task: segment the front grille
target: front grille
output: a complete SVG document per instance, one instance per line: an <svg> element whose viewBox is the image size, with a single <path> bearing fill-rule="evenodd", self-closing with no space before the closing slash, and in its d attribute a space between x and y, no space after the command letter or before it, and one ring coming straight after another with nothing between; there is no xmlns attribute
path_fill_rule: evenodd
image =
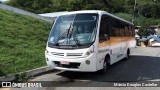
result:
<svg viewBox="0 0 160 90"><path fill-rule="evenodd" d="M77 68L75 69L79 68L80 64L81 63L76 63L70 62L70 64L68 65L62 64L58 61L54 61L54 62L57 67L70 68Z"/></svg>
<svg viewBox="0 0 160 90"><path fill-rule="evenodd" d="M64 56L64 53L63 53L51 52L52 55L57 56Z"/></svg>
<svg viewBox="0 0 160 90"><path fill-rule="evenodd" d="M67 56L82 56L83 53L67 53Z"/></svg>

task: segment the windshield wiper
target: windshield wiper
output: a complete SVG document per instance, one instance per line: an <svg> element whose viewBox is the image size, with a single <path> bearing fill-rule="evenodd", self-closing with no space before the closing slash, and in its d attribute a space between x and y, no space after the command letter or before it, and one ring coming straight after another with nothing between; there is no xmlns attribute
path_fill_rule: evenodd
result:
<svg viewBox="0 0 160 90"><path fill-rule="evenodd" d="M70 38L72 34L73 35L73 39L78 47L79 46L81 45L79 39L78 41L77 37L74 32L72 28L72 33L71 31Z"/></svg>
<svg viewBox="0 0 160 90"><path fill-rule="evenodd" d="M58 43L59 41L64 35L67 31L64 32L64 33L60 35L56 41L54 41L54 45L58 46L60 44Z"/></svg>
<svg viewBox="0 0 160 90"><path fill-rule="evenodd" d="M60 44L58 43L61 38L66 34L64 33L67 33L67 37L68 37L72 24L71 22L69 29L66 29L66 31L58 37L58 38L54 43L54 45L58 46Z"/></svg>

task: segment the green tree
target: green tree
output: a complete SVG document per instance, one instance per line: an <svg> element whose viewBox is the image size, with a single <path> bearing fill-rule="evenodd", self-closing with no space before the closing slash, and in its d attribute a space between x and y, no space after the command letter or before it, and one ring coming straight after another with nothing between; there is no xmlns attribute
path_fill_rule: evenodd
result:
<svg viewBox="0 0 160 90"><path fill-rule="evenodd" d="M68 1L68 5L67 9L68 11L72 11L81 10L83 6L82 7L83 2L80 0L70 0Z"/></svg>
<svg viewBox="0 0 160 90"><path fill-rule="evenodd" d="M99 1L95 0L69 0L68 5L68 9L69 11L82 10L106 10L107 12L108 8L106 6L107 3L106 0L97 0Z"/></svg>
<svg viewBox="0 0 160 90"><path fill-rule="evenodd" d="M16 7L26 10L32 12L37 13L41 13L44 12L42 13L49 12L52 10L52 2L49 0L11 0L7 2L6 3L6 4Z"/></svg>
<svg viewBox="0 0 160 90"><path fill-rule="evenodd" d="M9 0L6 4L19 8L32 12L37 13L43 13L64 11L68 11L85 10L103 10L107 11L111 13L124 13L133 14L137 17L141 17L141 16L149 18L160 18L160 11L159 13L160 7L160 0L136 0L137 1L136 5L136 9L135 14L133 10L135 2L134 2L135 0Z"/></svg>
<svg viewBox="0 0 160 90"><path fill-rule="evenodd" d="M108 0L108 5L109 11L113 13L120 12L129 12L125 10L127 10L125 7L127 3L126 0L110 0L109 2Z"/></svg>
<svg viewBox="0 0 160 90"><path fill-rule="evenodd" d="M143 24L141 24L141 28L139 30L137 34L142 38L142 37L146 37L150 35L154 35L155 34L155 30L149 26L154 25L158 24L156 23L158 22L154 22L154 19L146 19L146 18L142 20Z"/></svg>
<svg viewBox="0 0 160 90"><path fill-rule="evenodd" d="M67 11L68 4L68 0L51 0L52 4L52 10L49 12L56 12L63 11Z"/></svg>
<svg viewBox="0 0 160 90"><path fill-rule="evenodd" d="M138 13L137 11L138 14L148 18L160 18L160 11L159 13L160 7L160 3L158 2L154 2L151 0L147 2L142 0L143 1L139 1L137 2L138 6L137 4L137 9Z"/></svg>

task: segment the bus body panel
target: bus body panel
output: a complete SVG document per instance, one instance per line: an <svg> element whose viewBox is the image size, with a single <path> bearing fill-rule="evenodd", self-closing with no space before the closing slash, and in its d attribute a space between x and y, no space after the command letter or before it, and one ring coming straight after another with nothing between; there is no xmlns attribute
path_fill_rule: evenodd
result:
<svg viewBox="0 0 160 90"><path fill-rule="evenodd" d="M132 37L128 37L124 40L122 41L120 40L125 38L116 39L118 38L112 38L112 36L110 40L99 44L98 47L98 56L97 54L98 58L97 62L98 70L99 70L103 68L103 63L106 55L109 55L111 60L110 61L110 65L111 65L126 57L126 53L129 48L131 54L134 50L135 46L135 39Z"/></svg>

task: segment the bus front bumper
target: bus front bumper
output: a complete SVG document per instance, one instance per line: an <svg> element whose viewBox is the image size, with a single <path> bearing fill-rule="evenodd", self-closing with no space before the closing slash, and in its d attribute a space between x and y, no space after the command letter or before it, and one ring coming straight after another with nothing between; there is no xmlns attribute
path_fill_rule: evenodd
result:
<svg viewBox="0 0 160 90"><path fill-rule="evenodd" d="M88 72L92 72L97 71L96 64L96 55L95 53L87 57L83 58L68 58L62 57L64 58L60 57L56 57L50 56L46 54L46 61L48 66L53 69L64 70L69 71L73 71ZM62 64L62 62L67 62L67 64ZM87 64L88 63L90 64Z"/></svg>

